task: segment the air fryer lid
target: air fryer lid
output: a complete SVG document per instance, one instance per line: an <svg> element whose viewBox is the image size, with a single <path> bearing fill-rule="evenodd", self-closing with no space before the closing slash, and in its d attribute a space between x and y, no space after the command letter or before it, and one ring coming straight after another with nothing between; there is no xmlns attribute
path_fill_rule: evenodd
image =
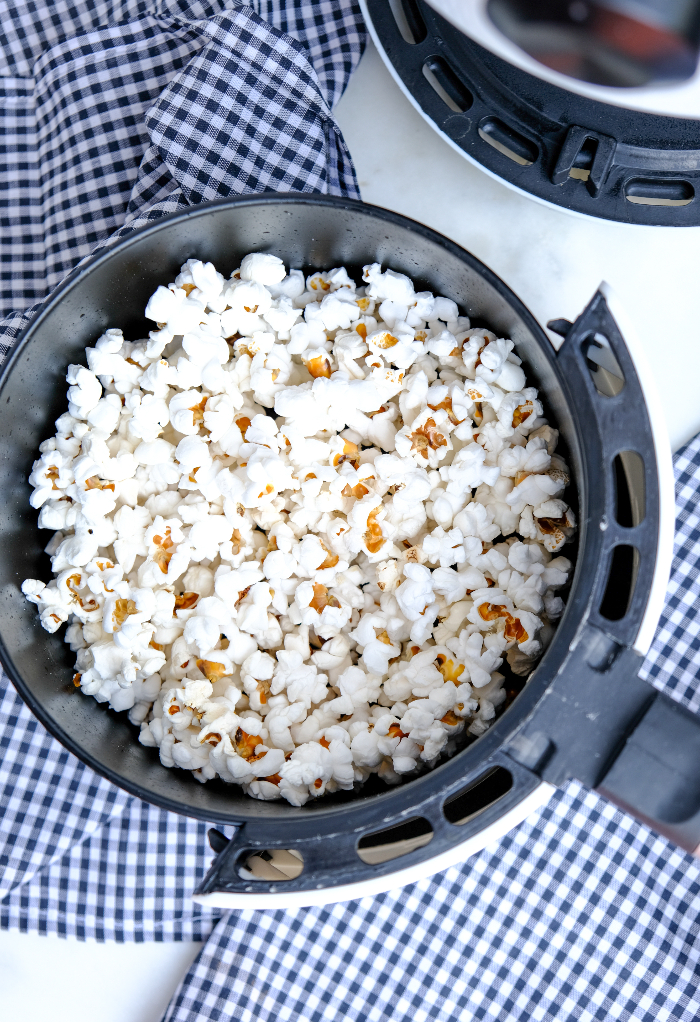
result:
<svg viewBox="0 0 700 1022"><path fill-rule="evenodd" d="M463 842L523 800L544 779L559 783L574 775L593 787L605 781L614 796L663 821L655 803L635 802L639 786L615 775L620 747L645 711L684 714L635 677L640 661L633 648L654 582L658 542L659 485L649 418L635 368L601 293L573 326L557 323L568 334L558 354L523 304L488 268L449 240L401 216L357 202L321 197L275 195L215 202L165 218L128 237L74 272L23 335L5 367L0 385L0 654L18 691L49 731L90 767L134 795L172 811L207 820L241 824L234 840L223 849L201 890L235 892L251 888L237 871L252 849L293 848L304 857L304 871L284 889L325 888L391 872L395 863L367 863L358 856L358 842L377 843L375 832L420 819L410 838L432 833L428 844L415 842L400 864L421 863ZM80 695L71 683L71 656L60 636L47 634L19 590L22 579L51 575L26 479L38 447L65 406L66 364L84 361L84 350L107 326L121 324L129 338L144 336L143 308L156 285L174 277L185 258L200 257L230 274L246 251L274 251L289 264L313 269L345 264L356 275L364 262L375 260L410 275L420 285L455 299L471 317L513 340L565 440L578 494L580 522L578 560L567 608L553 641L523 692L483 738L424 776L380 793L342 793L299 808L280 802L258 802L220 781L200 785L189 773L162 768L155 750L142 747L129 720ZM614 461L620 451L637 453L645 504L640 522L619 512ZM694 815L684 840L697 843L700 821Z"/></svg>
<svg viewBox="0 0 700 1022"><path fill-rule="evenodd" d="M700 120L631 110L584 96L543 80L502 59L455 28L423 0L361 0L371 31L391 71L422 114L458 151L494 175L534 197L581 214L633 224L691 226L700 224L700 202L695 196L700 187Z"/></svg>
<svg viewBox="0 0 700 1022"><path fill-rule="evenodd" d="M429 0L430 4L459 29L477 41L534 74L559 82L586 96L598 90L612 103L682 116L687 110L684 92L697 67L700 44L700 5L697 0L576 0L452 0Z"/></svg>

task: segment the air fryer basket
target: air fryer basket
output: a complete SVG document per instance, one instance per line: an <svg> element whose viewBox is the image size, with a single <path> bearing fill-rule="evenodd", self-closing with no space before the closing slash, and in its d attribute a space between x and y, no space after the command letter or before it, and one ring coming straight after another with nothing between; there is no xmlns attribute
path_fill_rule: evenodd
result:
<svg viewBox="0 0 700 1022"><path fill-rule="evenodd" d="M574 775L593 787L605 782L610 795L650 818L665 821L662 791L653 805L640 794L638 762L630 774L620 750L644 713L675 713L696 742L694 720L635 678L641 660L633 645L651 610L648 597L659 588L659 478L651 423L634 364L601 292L575 324L556 323L567 336L558 353L524 305L488 268L449 240L404 217L357 202L324 197L268 195L210 203L163 219L119 242L73 273L22 336L4 370L0 387L0 655L20 694L51 733L93 769L136 796L173 811L206 820L240 825L232 842L213 836L219 856L199 893L326 889L391 874L397 862L366 862L358 854L358 843L381 844L375 833L419 819L400 833L418 838L400 861L402 867L434 860L492 824L534 792L544 779L559 784ZM29 500L28 474L40 442L53 433L53 422L66 408L65 370L70 362L84 363L84 350L107 326L121 326L132 340L146 334L143 308L156 285L172 280L185 258L201 257L229 274L251 250L273 251L293 267L317 268L344 265L357 275L363 264L375 260L410 275L419 285L452 298L473 318L512 339L565 442L578 496L579 552L567 608L551 644L522 693L484 736L430 773L386 791L344 793L296 808L284 802L258 802L222 782L199 783L187 772L161 767L156 750L141 747L128 719L83 696L72 686L71 656L60 634L48 635L18 588L25 577L50 578L50 566ZM254 882L238 872L252 850L291 848L303 855L304 870L296 880ZM642 512L625 519L618 509L615 456L634 451L644 492ZM688 846L700 838L695 783L684 820L672 819L666 829ZM632 736L642 760L644 720ZM616 396L607 385L621 373L625 384ZM675 777L692 775L690 767L670 765Z"/></svg>

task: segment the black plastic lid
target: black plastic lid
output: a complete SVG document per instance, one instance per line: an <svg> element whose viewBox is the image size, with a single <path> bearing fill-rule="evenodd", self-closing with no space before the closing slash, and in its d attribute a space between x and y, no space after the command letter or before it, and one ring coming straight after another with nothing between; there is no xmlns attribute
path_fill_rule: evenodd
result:
<svg viewBox="0 0 700 1022"><path fill-rule="evenodd" d="M629 110L590 99L552 85L504 61L459 32L421 0L365 0L375 34L393 68L425 116L469 158L516 187L540 199L584 215L641 225L695 226L700 220L700 121Z"/></svg>

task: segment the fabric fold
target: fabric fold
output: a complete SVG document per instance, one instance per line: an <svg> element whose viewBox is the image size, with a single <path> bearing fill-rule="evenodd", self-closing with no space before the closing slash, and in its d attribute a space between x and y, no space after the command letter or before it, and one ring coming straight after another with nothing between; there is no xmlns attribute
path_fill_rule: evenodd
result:
<svg viewBox="0 0 700 1022"><path fill-rule="evenodd" d="M250 10L244 8L207 21L203 30L210 40L170 83L144 117L151 141L190 205L235 194L259 191L319 192L360 197L353 172L334 180L331 171L338 168L337 156L331 161L329 148L341 145L347 160L347 151L338 133L326 134L326 122L335 123L321 93L319 83L304 47L290 36L282 36Z"/></svg>
<svg viewBox="0 0 700 1022"><path fill-rule="evenodd" d="M87 839L116 814L121 813L129 800L128 795L93 772L51 738L14 691L3 675L0 685L0 814L2 821L0 844L0 899L15 887L32 879L36 874L61 857L71 847Z"/></svg>
<svg viewBox="0 0 700 1022"><path fill-rule="evenodd" d="M181 197L164 208L249 191L311 191L358 196L352 161L331 113L361 55L365 37L358 5L347 0L259 0L251 4L230 0L187 3L183 0L90 2L86 0L36 0L30 5L6 1L0 5L0 79L2 150L0 172L0 316L7 317L41 301L79 263L147 209L180 189Z"/></svg>

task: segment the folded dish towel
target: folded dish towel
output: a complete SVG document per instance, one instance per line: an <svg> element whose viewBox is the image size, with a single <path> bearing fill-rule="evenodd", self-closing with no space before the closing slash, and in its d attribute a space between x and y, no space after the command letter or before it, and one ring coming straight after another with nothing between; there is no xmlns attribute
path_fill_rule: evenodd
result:
<svg viewBox="0 0 700 1022"><path fill-rule="evenodd" d="M111 786L62 749L34 719L3 676L0 682L1 926L99 939L207 941L165 1014L168 1022L232 1018L248 1020L491 1020L696 1019L700 1014L697 991L700 867L688 856L575 782L497 844L437 877L376 898L297 912L214 913L199 908L188 898L209 865L207 825L156 809ZM1 343L8 349L37 304L73 266L98 246L166 212L222 195L274 189L358 195L352 164L331 112L361 54L365 31L353 0L257 0L252 7L236 2L34 0L33 4L6 5L0 33L3 216L0 250ZM700 437L676 456L678 498L677 549L666 609L643 675L693 709L700 707L698 564L700 560Z"/></svg>

